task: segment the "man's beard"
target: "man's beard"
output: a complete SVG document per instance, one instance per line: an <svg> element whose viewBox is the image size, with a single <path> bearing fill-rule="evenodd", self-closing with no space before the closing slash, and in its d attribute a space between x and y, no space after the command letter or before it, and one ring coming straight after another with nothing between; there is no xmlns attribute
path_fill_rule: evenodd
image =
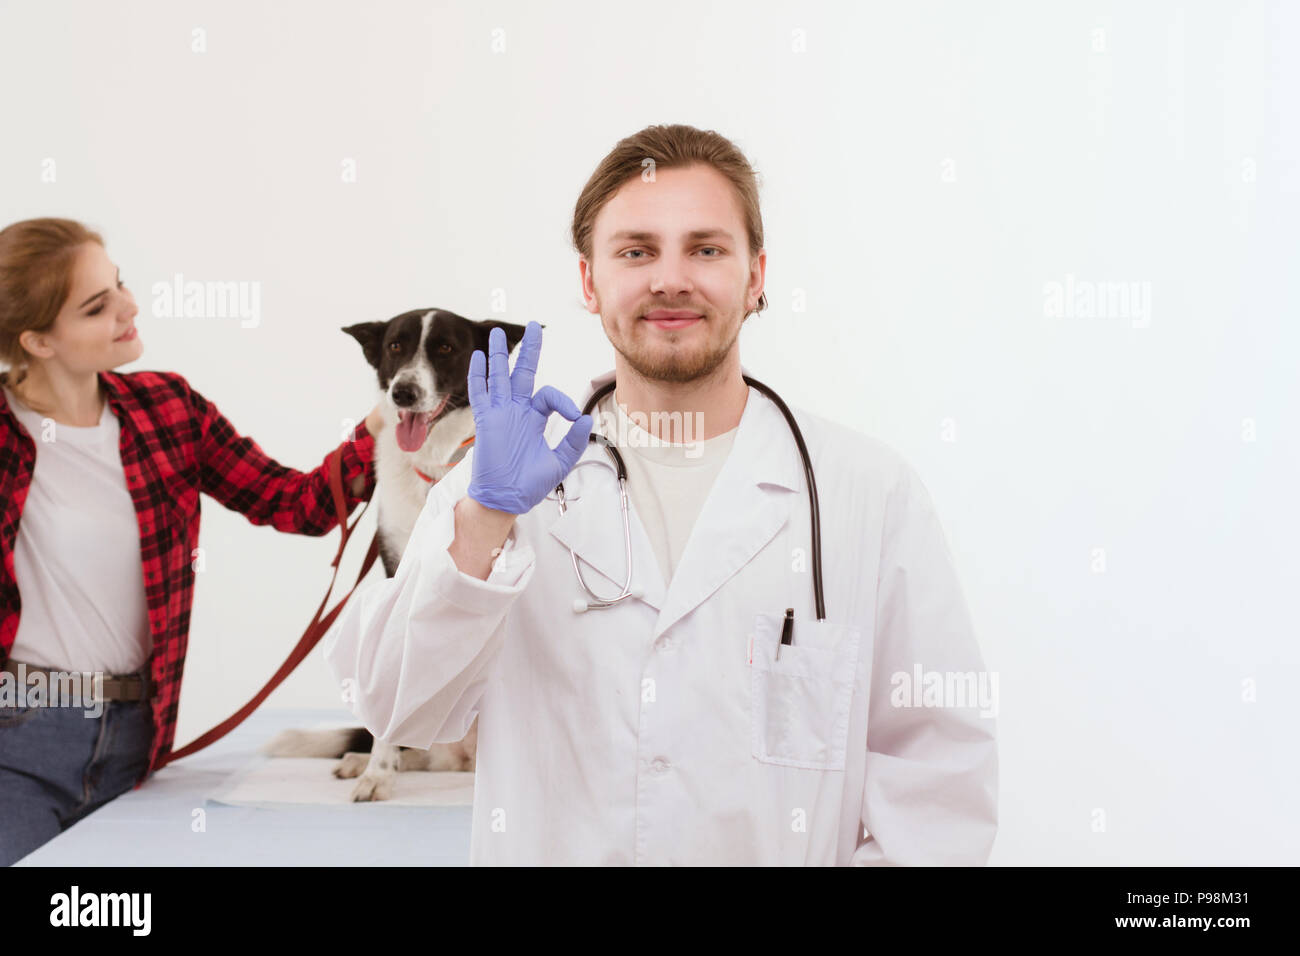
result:
<svg viewBox="0 0 1300 956"><path fill-rule="evenodd" d="M706 341L702 346L697 343L666 344L658 347L644 347L643 340L633 339L628 342L611 340L616 350L634 371L647 380L671 383L687 383L709 376L719 368L731 351L739 334L740 327L738 324L735 331L727 341L718 344L706 336ZM711 323L719 320L707 317L700 321ZM655 330L648 330L652 336L662 334ZM646 321L638 316L637 324ZM693 330L686 334L695 335L697 331Z"/></svg>

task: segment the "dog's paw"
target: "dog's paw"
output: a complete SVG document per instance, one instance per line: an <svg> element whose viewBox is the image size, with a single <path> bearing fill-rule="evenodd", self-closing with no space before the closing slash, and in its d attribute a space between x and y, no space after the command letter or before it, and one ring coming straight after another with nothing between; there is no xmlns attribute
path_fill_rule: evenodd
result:
<svg viewBox="0 0 1300 956"><path fill-rule="evenodd" d="M393 783L393 778L392 774L380 775L363 774L352 792L351 797L352 802L372 802L388 800L392 797Z"/></svg>
<svg viewBox="0 0 1300 956"><path fill-rule="evenodd" d="M361 776L368 765L371 754L351 752L344 755L334 770L334 776L341 778L355 778Z"/></svg>

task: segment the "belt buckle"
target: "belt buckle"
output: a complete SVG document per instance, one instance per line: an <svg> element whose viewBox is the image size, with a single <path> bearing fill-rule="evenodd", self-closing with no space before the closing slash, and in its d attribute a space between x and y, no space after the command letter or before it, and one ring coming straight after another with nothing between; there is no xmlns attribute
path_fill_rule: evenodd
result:
<svg viewBox="0 0 1300 956"><path fill-rule="evenodd" d="M108 701L131 702L150 700L152 682L147 674L130 674L128 675L104 675L100 681L100 696L102 700Z"/></svg>
<svg viewBox="0 0 1300 956"><path fill-rule="evenodd" d="M104 691L103 695L105 700L122 701L126 699L125 691L127 686L126 679L120 676L106 676L103 681Z"/></svg>

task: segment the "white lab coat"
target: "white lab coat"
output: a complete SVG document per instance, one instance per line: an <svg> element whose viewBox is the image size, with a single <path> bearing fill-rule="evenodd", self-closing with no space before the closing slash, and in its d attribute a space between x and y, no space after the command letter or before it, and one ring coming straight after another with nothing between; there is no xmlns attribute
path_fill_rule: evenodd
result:
<svg viewBox="0 0 1300 956"><path fill-rule="evenodd" d="M815 621L808 498L797 446L777 405L751 387L732 448L703 507L669 587L632 505L633 581L645 595L578 615L571 607L580 590L568 548L579 554L587 582L602 596L617 595L626 575L617 483L611 467L581 465L564 481L571 503L563 518L551 498L519 517L486 582L458 571L447 551L453 537L453 507L469 485L473 451L431 489L395 576L359 590L326 639L328 665L352 695L354 712L367 729L395 744L418 747L459 740L479 716L470 864L857 864L985 864L997 828L995 721L977 707L904 707L891 705L891 674L979 672L984 666L943 531L919 476L899 454L877 440L797 409L820 493L826 621ZM786 607L795 609L794 642L773 659ZM556 415L546 431L552 446L571 424ZM605 452L591 444L583 457L609 462Z"/></svg>

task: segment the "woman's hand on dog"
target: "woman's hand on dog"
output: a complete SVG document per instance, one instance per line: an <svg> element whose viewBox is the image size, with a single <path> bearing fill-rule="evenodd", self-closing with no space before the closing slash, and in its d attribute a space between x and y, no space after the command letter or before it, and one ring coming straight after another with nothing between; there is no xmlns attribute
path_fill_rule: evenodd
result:
<svg viewBox="0 0 1300 956"><path fill-rule="evenodd" d="M364 423L369 434L373 437L377 437L383 426L383 419L380 405L376 406L367 416ZM365 486L363 477L353 478L350 486L353 496L360 496Z"/></svg>

